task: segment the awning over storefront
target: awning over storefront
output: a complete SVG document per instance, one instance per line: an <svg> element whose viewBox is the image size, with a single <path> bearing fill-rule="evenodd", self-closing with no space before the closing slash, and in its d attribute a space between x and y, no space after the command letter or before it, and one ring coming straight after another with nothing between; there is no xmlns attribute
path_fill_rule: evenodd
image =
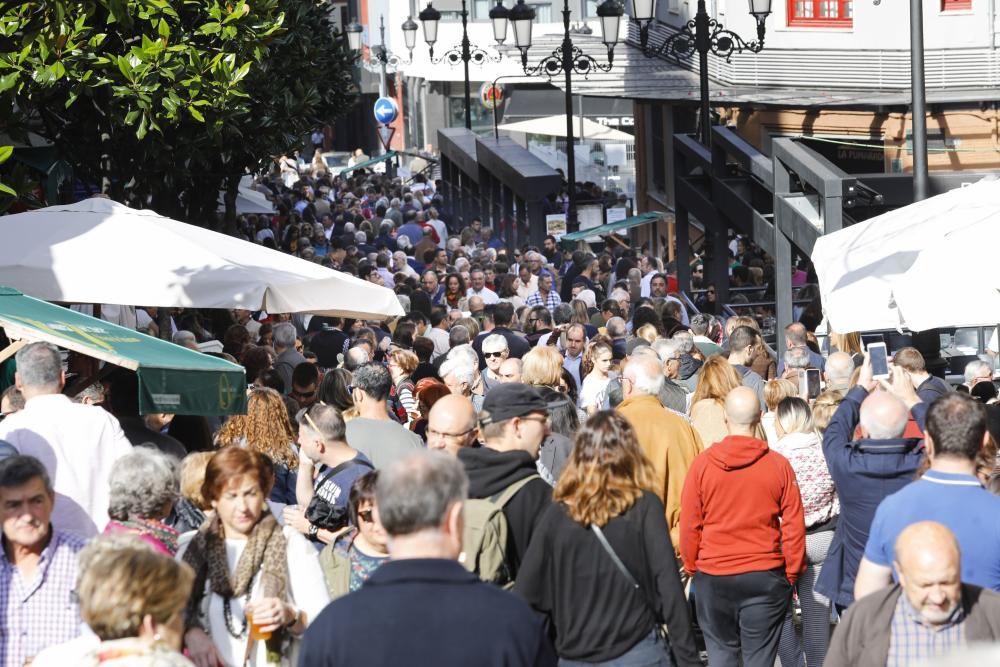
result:
<svg viewBox="0 0 1000 667"><path fill-rule="evenodd" d="M0 350L0 358L7 358L26 343L42 341L137 372L139 383L139 403L141 413L167 413L187 415L209 415L242 414L246 413L246 384L245 371L241 366L121 327L23 294L15 289L0 286L0 325L10 340L17 341L5 350Z"/></svg>
<svg viewBox="0 0 1000 667"><path fill-rule="evenodd" d="M573 249L577 242L596 236L602 236L616 232L626 230L643 225L657 222L664 218L667 214L660 212L647 212L608 224L582 230L564 235L560 239L560 244L565 249Z"/></svg>
<svg viewBox="0 0 1000 667"><path fill-rule="evenodd" d="M345 168L340 173L341 176L345 176L354 171L362 169L370 168L384 161L395 158L397 155L397 151L388 151L384 154L356 164L353 166Z"/></svg>

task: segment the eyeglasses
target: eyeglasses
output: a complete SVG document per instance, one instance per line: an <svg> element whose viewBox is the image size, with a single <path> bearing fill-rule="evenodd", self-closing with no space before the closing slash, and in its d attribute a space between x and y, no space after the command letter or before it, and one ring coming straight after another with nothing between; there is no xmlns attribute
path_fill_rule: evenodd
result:
<svg viewBox="0 0 1000 667"><path fill-rule="evenodd" d="M475 425L473 427L461 433L453 434L455 433L445 433L429 428L426 431L427 439L436 438L457 440L464 437L476 429Z"/></svg>
<svg viewBox="0 0 1000 667"><path fill-rule="evenodd" d="M534 323L538 322L538 318L528 318L527 321L527 323Z"/></svg>
<svg viewBox="0 0 1000 667"><path fill-rule="evenodd" d="M302 391L293 388L293 390L289 393L293 396L307 399L314 397L317 393L316 388L311 391Z"/></svg>
<svg viewBox="0 0 1000 667"><path fill-rule="evenodd" d="M358 512L358 517L364 521L369 523L373 523L373 512L372 508L367 510L363 510Z"/></svg>
<svg viewBox="0 0 1000 667"><path fill-rule="evenodd" d="M498 358L502 357L503 353L504 352L484 352L483 354L484 358L488 359L491 358Z"/></svg>

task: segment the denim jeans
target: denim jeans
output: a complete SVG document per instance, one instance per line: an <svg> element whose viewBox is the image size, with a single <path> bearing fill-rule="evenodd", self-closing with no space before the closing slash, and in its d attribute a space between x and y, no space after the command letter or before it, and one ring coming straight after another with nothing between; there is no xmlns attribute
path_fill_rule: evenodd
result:
<svg viewBox="0 0 1000 667"><path fill-rule="evenodd" d="M658 638L655 630L624 654L611 660L595 663L586 662L563 659L559 659L559 667L673 667L673 663L669 649L669 644Z"/></svg>

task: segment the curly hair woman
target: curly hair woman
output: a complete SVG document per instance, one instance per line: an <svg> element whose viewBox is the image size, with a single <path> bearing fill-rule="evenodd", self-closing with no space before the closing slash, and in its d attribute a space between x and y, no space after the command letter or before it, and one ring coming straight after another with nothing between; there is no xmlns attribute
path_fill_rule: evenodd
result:
<svg viewBox="0 0 1000 667"><path fill-rule="evenodd" d="M231 445L243 447L266 455L274 465L275 483L269 497L273 502L296 505L295 489L298 466L298 456L295 446L297 435L288 418L288 412L281 396L277 391L267 388L256 388L249 393L246 415L234 415L225 423L216 436L216 443L219 448Z"/></svg>
<svg viewBox="0 0 1000 667"><path fill-rule="evenodd" d="M638 664L664 667L675 664L685 667L701 666L661 500L652 492L653 472L628 421L616 412L602 411L590 417L577 434L572 454L553 492L553 503L542 515L518 573L514 589L552 622L560 665ZM656 630L662 622L668 626L669 640ZM631 580L642 582L640 590L635 590ZM615 565L618 558L628 574Z"/></svg>

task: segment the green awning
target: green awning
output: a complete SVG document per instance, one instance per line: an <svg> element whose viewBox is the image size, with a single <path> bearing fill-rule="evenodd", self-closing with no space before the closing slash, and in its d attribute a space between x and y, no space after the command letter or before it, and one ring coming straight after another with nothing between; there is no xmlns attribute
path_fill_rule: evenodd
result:
<svg viewBox="0 0 1000 667"><path fill-rule="evenodd" d="M398 155L396 151L389 151L384 154L356 164L339 171L340 175L344 176L353 171L372 167L380 162L394 158Z"/></svg>
<svg viewBox="0 0 1000 667"><path fill-rule="evenodd" d="M587 229L563 235L560 239L560 245L565 249L572 250L578 242L594 236L601 236L642 225L656 222L664 218L665 214L661 212L647 212L639 215L626 218L613 223Z"/></svg>
<svg viewBox="0 0 1000 667"><path fill-rule="evenodd" d="M0 324L9 339L26 342L44 341L109 363L136 371L139 379L139 404L141 413L167 413L187 415L246 414L246 381L244 367L56 305L27 296L14 289L0 286Z"/></svg>

